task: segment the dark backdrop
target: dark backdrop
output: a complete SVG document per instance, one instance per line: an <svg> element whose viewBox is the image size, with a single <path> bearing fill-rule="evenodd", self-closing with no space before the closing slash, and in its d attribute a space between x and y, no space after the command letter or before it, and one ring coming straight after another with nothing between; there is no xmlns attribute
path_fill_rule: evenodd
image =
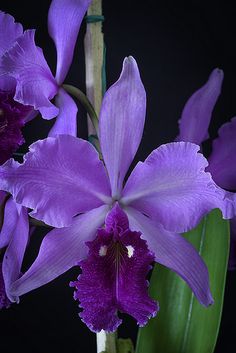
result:
<svg viewBox="0 0 236 353"><path fill-rule="evenodd" d="M132 55L137 59L148 97L147 116L143 140L136 159L144 159L157 145L173 141L178 131L177 121L188 97L206 81L212 69L218 67L224 69L225 75L222 93L214 111L210 131L211 138L216 137L218 128L236 114L236 92L234 88L236 84L235 15L234 6L222 1L154 1L149 0L141 1L122 0L115 1L104 0L104 14L106 19L104 25L105 40L107 48L107 81L109 85L117 79L120 72L123 58L128 55ZM72 290L68 285L69 281L75 279L78 273L75 268L53 282L22 297L20 305L13 305L10 309L0 312L0 347L2 353L11 353L16 350L26 353L38 353L95 352L95 335L89 331L77 316L77 305L72 298ZM44 53L53 71L56 60L54 46L47 33L47 11L51 1L18 1L0 0L0 9L11 14L27 28L37 28L36 43L44 49ZM216 352L230 353L235 346L234 342L236 331L234 319L236 312L236 273L228 273L223 315ZM66 81L78 86L84 90L84 68L83 39L85 31L84 23L81 30L73 64ZM51 123L37 118L23 130L28 144L39 138L44 138ZM41 240L45 233L44 229L38 228L33 238L33 243L24 263L25 269L36 255ZM125 317L125 321L120 330L120 336L136 338L136 325L132 319ZM85 115L81 107L79 130L80 136L86 138ZM210 143L205 143L206 153L210 152ZM20 149L26 152L27 144Z"/></svg>

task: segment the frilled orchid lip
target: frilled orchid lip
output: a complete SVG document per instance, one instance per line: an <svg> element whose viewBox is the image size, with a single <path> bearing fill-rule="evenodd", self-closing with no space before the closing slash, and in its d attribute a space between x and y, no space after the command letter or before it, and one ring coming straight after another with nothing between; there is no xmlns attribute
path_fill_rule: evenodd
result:
<svg viewBox="0 0 236 353"><path fill-rule="evenodd" d="M23 105L13 100L14 93L7 92L0 90L0 164L4 163L6 160L10 158L12 154L24 141L21 131L21 129L24 125L25 119L30 112L32 111L32 107Z"/></svg>
<svg viewBox="0 0 236 353"><path fill-rule="evenodd" d="M146 242L140 238L141 233L130 231L127 216L121 209L117 203L108 215L105 224L105 228L98 230L97 237L92 241L87 243L89 249L89 253L87 258L79 263L82 269L82 273L75 282L71 282L71 286L75 287L74 298L80 301L80 307L84 309L80 314L82 319L92 331L97 332L104 330L108 332L115 331L122 321L117 314L118 311L129 314L135 318L140 326L145 325L150 317L155 316L158 310L158 306L156 302L149 298L147 289L148 283L145 278L151 268L150 264L154 261L154 256L148 249Z"/></svg>

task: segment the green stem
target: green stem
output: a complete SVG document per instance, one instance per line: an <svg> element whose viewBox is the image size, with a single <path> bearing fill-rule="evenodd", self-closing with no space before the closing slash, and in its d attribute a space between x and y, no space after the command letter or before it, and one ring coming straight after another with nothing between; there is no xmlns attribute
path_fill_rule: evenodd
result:
<svg viewBox="0 0 236 353"><path fill-rule="evenodd" d="M99 136L98 119L97 115L93 107L93 106L85 94L80 90L72 85L64 84L63 87L66 91L77 99L83 106L89 115L90 118L96 132L97 136Z"/></svg>
<svg viewBox="0 0 236 353"><path fill-rule="evenodd" d="M111 333L107 333L104 331L102 331L97 334L97 353L118 353L117 348L117 332Z"/></svg>

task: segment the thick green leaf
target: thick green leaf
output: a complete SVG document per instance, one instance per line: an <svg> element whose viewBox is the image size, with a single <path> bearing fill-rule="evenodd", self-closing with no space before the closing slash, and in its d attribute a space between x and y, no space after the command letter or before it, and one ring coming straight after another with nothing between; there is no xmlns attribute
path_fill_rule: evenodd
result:
<svg viewBox="0 0 236 353"><path fill-rule="evenodd" d="M174 273L160 265L156 265L151 278L150 291L151 296L160 302L160 311L157 317L150 320L147 326L139 330L138 338L136 348L136 353L213 353L218 334L221 317L223 302L229 250L229 222L222 219L221 214L219 210L213 210L195 229L184 235L195 247L206 263L209 271L210 279L210 285L213 297L215 301L211 307L207 308L201 306L195 298L185 282Z"/></svg>

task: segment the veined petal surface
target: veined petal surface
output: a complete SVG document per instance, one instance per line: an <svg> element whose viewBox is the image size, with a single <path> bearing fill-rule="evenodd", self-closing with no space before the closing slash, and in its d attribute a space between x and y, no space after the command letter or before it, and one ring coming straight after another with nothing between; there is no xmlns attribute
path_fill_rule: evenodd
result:
<svg viewBox="0 0 236 353"><path fill-rule="evenodd" d="M27 209L24 207L19 207L18 221L17 222L10 242L8 246L4 255L2 267L3 274L6 292L9 299L13 301L13 299L9 291L9 289L13 282L19 278L21 274L21 267L24 255L28 241L29 237L29 225Z"/></svg>
<svg viewBox="0 0 236 353"><path fill-rule="evenodd" d="M23 34L23 28L21 24L20 23L16 23L13 17L12 16L1 11L0 12L0 34L1 32L0 41L0 58L4 53L4 52L8 50L14 43L17 38Z"/></svg>
<svg viewBox="0 0 236 353"><path fill-rule="evenodd" d="M70 65L72 61L74 49L76 41L82 20L92 0L53 0L50 7L48 17L48 27L49 33L55 44L57 51L57 64L56 79L58 84L61 85L65 78L69 69Z"/></svg>
<svg viewBox="0 0 236 353"><path fill-rule="evenodd" d="M62 227L70 225L74 216L78 214L95 208L109 201L110 193L110 187L103 163L99 159L98 154L93 146L87 141L68 135L60 135L56 138L50 137L46 139L38 141L30 146L30 152L26 154L22 165L11 159L0 168L0 189L11 192L16 202L32 209L31 215L35 218L41 220L50 225L57 227Z"/></svg>
<svg viewBox="0 0 236 353"><path fill-rule="evenodd" d="M16 90L14 98L15 100L24 105L29 105L33 106L35 110L39 110L42 115L45 119L50 119L58 115L58 108L53 105L50 101L58 91L58 87L54 78L48 66L43 54L42 49L35 45L34 38L35 30L26 30L22 36L18 38L13 47L6 52L3 56L0 63L0 69L3 70L16 79Z"/></svg>
<svg viewBox="0 0 236 353"><path fill-rule="evenodd" d="M6 247L9 243L11 239L17 223L19 215L18 211L18 207L12 197L6 201L6 202L4 210L4 214L3 223L2 227L0 231L0 249Z"/></svg>
<svg viewBox="0 0 236 353"><path fill-rule="evenodd" d="M77 134L77 115L78 109L76 104L72 98L66 93L66 91L61 88L60 88L58 93L55 98L55 104L59 109L59 113L56 119L54 124L49 133L48 136L55 137L60 134L66 134L74 136L78 135Z"/></svg>
<svg viewBox="0 0 236 353"><path fill-rule="evenodd" d="M76 265L78 261L84 259L87 255L88 250L85 244L86 241L90 241L94 239L96 235L97 229L103 225L106 214L108 211L108 206L102 206L86 213L75 217L70 227L55 229L48 233L43 240L37 258L25 274L11 286L11 296L17 300L17 297L43 285L51 281L72 267Z"/></svg>
<svg viewBox="0 0 236 353"><path fill-rule="evenodd" d="M166 231L161 225L156 222L154 222L139 212L130 207L126 209L130 224L130 228L133 230L139 230L142 234L142 238L146 240L149 248L155 255L155 261L169 268L177 273L183 279L184 279L189 286L200 303L206 306L211 305L213 301L209 286L209 277L207 268L205 264L194 247L181 236L177 234Z"/></svg>
<svg viewBox="0 0 236 353"><path fill-rule="evenodd" d="M140 76L136 62L133 57L129 57L124 60L123 67L119 80L108 89L103 99L100 115L100 137L101 149L108 172L110 180L112 192L112 196L119 197L122 187L124 178L133 159L136 153L142 137L145 118L146 106L146 94Z"/></svg>
<svg viewBox="0 0 236 353"><path fill-rule="evenodd" d="M213 110L217 100L221 92L221 88L224 74L222 70L218 69L214 69L211 74L206 84L198 90L190 97L185 106L183 110L181 118L179 121L179 128L180 132L177 140L182 141L195 143L200 145L202 142L208 138L208 129L210 122Z"/></svg>
<svg viewBox="0 0 236 353"><path fill-rule="evenodd" d="M206 159L199 152L199 146L191 143L180 142L176 142L161 146L152 152L144 162L139 162L131 174L124 188L123 196L120 202L125 205L129 205L144 213L151 218L162 224L167 230L175 232L184 232L196 226L202 217L212 209L219 207L225 195L224 191L217 187L213 181L210 174L205 172L205 169L208 164Z"/></svg>

